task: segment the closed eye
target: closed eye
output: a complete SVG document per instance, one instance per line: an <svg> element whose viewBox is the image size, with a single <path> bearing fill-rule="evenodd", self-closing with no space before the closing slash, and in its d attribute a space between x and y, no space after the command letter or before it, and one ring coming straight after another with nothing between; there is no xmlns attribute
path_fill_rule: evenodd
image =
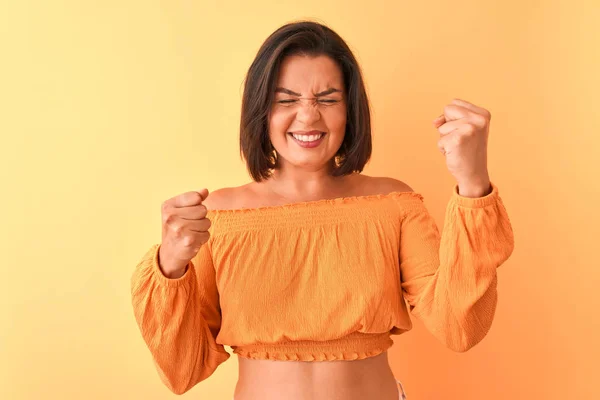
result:
<svg viewBox="0 0 600 400"><path fill-rule="evenodd" d="M341 100L322 99L318 99L320 100L316 100L320 103L325 103L330 104L337 103ZM282 104L289 104L297 102L299 100L293 99L289 99L285 100L278 100L277 103Z"/></svg>

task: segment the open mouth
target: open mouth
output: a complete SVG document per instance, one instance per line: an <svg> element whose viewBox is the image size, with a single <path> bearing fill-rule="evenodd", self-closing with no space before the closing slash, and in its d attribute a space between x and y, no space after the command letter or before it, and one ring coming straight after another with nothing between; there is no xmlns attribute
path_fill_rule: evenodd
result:
<svg viewBox="0 0 600 400"><path fill-rule="evenodd" d="M291 133L290 134L296 139L305 142L310 142L315 141L321 138L324 134L322 131L321 133L317 134L306 135L302 135Z"/></svg>
<svg viewBox="0 0 600 400"><path fill-rule="evenodd" d="M304 135L295 134L290 132L289 134L294 140L298 144L302 147L309 148L315 147L319 145L322 141L326 133L322 132L318 134Z"/></svg>

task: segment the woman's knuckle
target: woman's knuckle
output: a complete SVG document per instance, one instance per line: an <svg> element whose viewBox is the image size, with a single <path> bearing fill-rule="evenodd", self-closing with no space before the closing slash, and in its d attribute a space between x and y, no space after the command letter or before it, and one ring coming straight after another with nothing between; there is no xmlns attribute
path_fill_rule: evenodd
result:
<svg viewBox="0 0 600 400"><path fill-rule="evenodd" d="M198 202L202 201L202 196L197 192L195 191L191 193L192 197L191 198L194 203L198 203Z"/></svg>
<svg viewBox="0 0 600 400"><path fill-rule="evenodd" d="M172 230L175 234L177 236L181 236L183 229L182 225L181 224L173 223L175 224L171 224Z"/></svg>
<svg viewBox="0 0 600 400"><path fill-rule="evenodd" d="M166 223L169 225L177 225L176 222L176 218L175 214L171 213L168 213L166 217Z"/></svg>
<svg viewBox="0 0 600 400"><path fill-rule="evenodd" d="M207 242L210 238L210 234L207 230L206 232L203 232L200 236L200 242L203 244Z"/></svg>
<svg viewBox="0 0 600 400"><path fill-rule="evenodd" d="M487 123L487 119L484 115L478 114L477 114L473 117L474 123L474 125L480 126L480 127L485 125Z"/></svg>

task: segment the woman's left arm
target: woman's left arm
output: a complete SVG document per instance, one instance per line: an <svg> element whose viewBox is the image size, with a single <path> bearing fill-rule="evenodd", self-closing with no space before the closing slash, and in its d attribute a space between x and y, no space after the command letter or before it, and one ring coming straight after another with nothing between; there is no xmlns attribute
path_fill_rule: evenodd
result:
<svg viewBox="0 0 600 400"><path fill-rule="evenodd" d="M447 207L443 231L440 236L436 223L421 200L415 199L404 205L405 213L401 222L399 262L404 295L410 306L411 313L421 320L430 332L450 349L461 352L466 351L482 340L490 329L497 304L497 268L513 253L514 241L512 228L505 208L495 185L491 184L492 192L482 197L472 198L459 195L457 185Z"/></svg>
<svg viewBox="0 0 600 400"><path fill-rule="evenodd" d="M403 290L414 314L422 319L430 331L450 348L456 351L465 351L481 341L490 329L497 303L497 277L496 270L512 253L514 246L513 232L506 210L495 185L490 182L487 166L487 149L491 112L464 100L454 99L433 122L440 135L437 146L445 157L448 170L457 181L452 198L447 206L444 227L441 237L433 219L421 201L414 202L407 209L402 221L400 251L400 264Z"/></svg>

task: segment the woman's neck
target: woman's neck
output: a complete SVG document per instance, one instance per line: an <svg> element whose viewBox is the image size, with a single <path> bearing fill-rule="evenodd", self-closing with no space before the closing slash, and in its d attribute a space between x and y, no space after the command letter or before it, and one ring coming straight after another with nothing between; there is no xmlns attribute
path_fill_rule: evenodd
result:
<svg viewBox="0 0 600 400"><path fill-rule="evenodd" d="M280 197L291 200L309 201L323 198L334 197L339 193L344 192L349 182L355 174L337 177L327 173L326 171L304 171L297 173L285 173L279 170L274 170L272 177L262 183L266 189Z"/></svg>

